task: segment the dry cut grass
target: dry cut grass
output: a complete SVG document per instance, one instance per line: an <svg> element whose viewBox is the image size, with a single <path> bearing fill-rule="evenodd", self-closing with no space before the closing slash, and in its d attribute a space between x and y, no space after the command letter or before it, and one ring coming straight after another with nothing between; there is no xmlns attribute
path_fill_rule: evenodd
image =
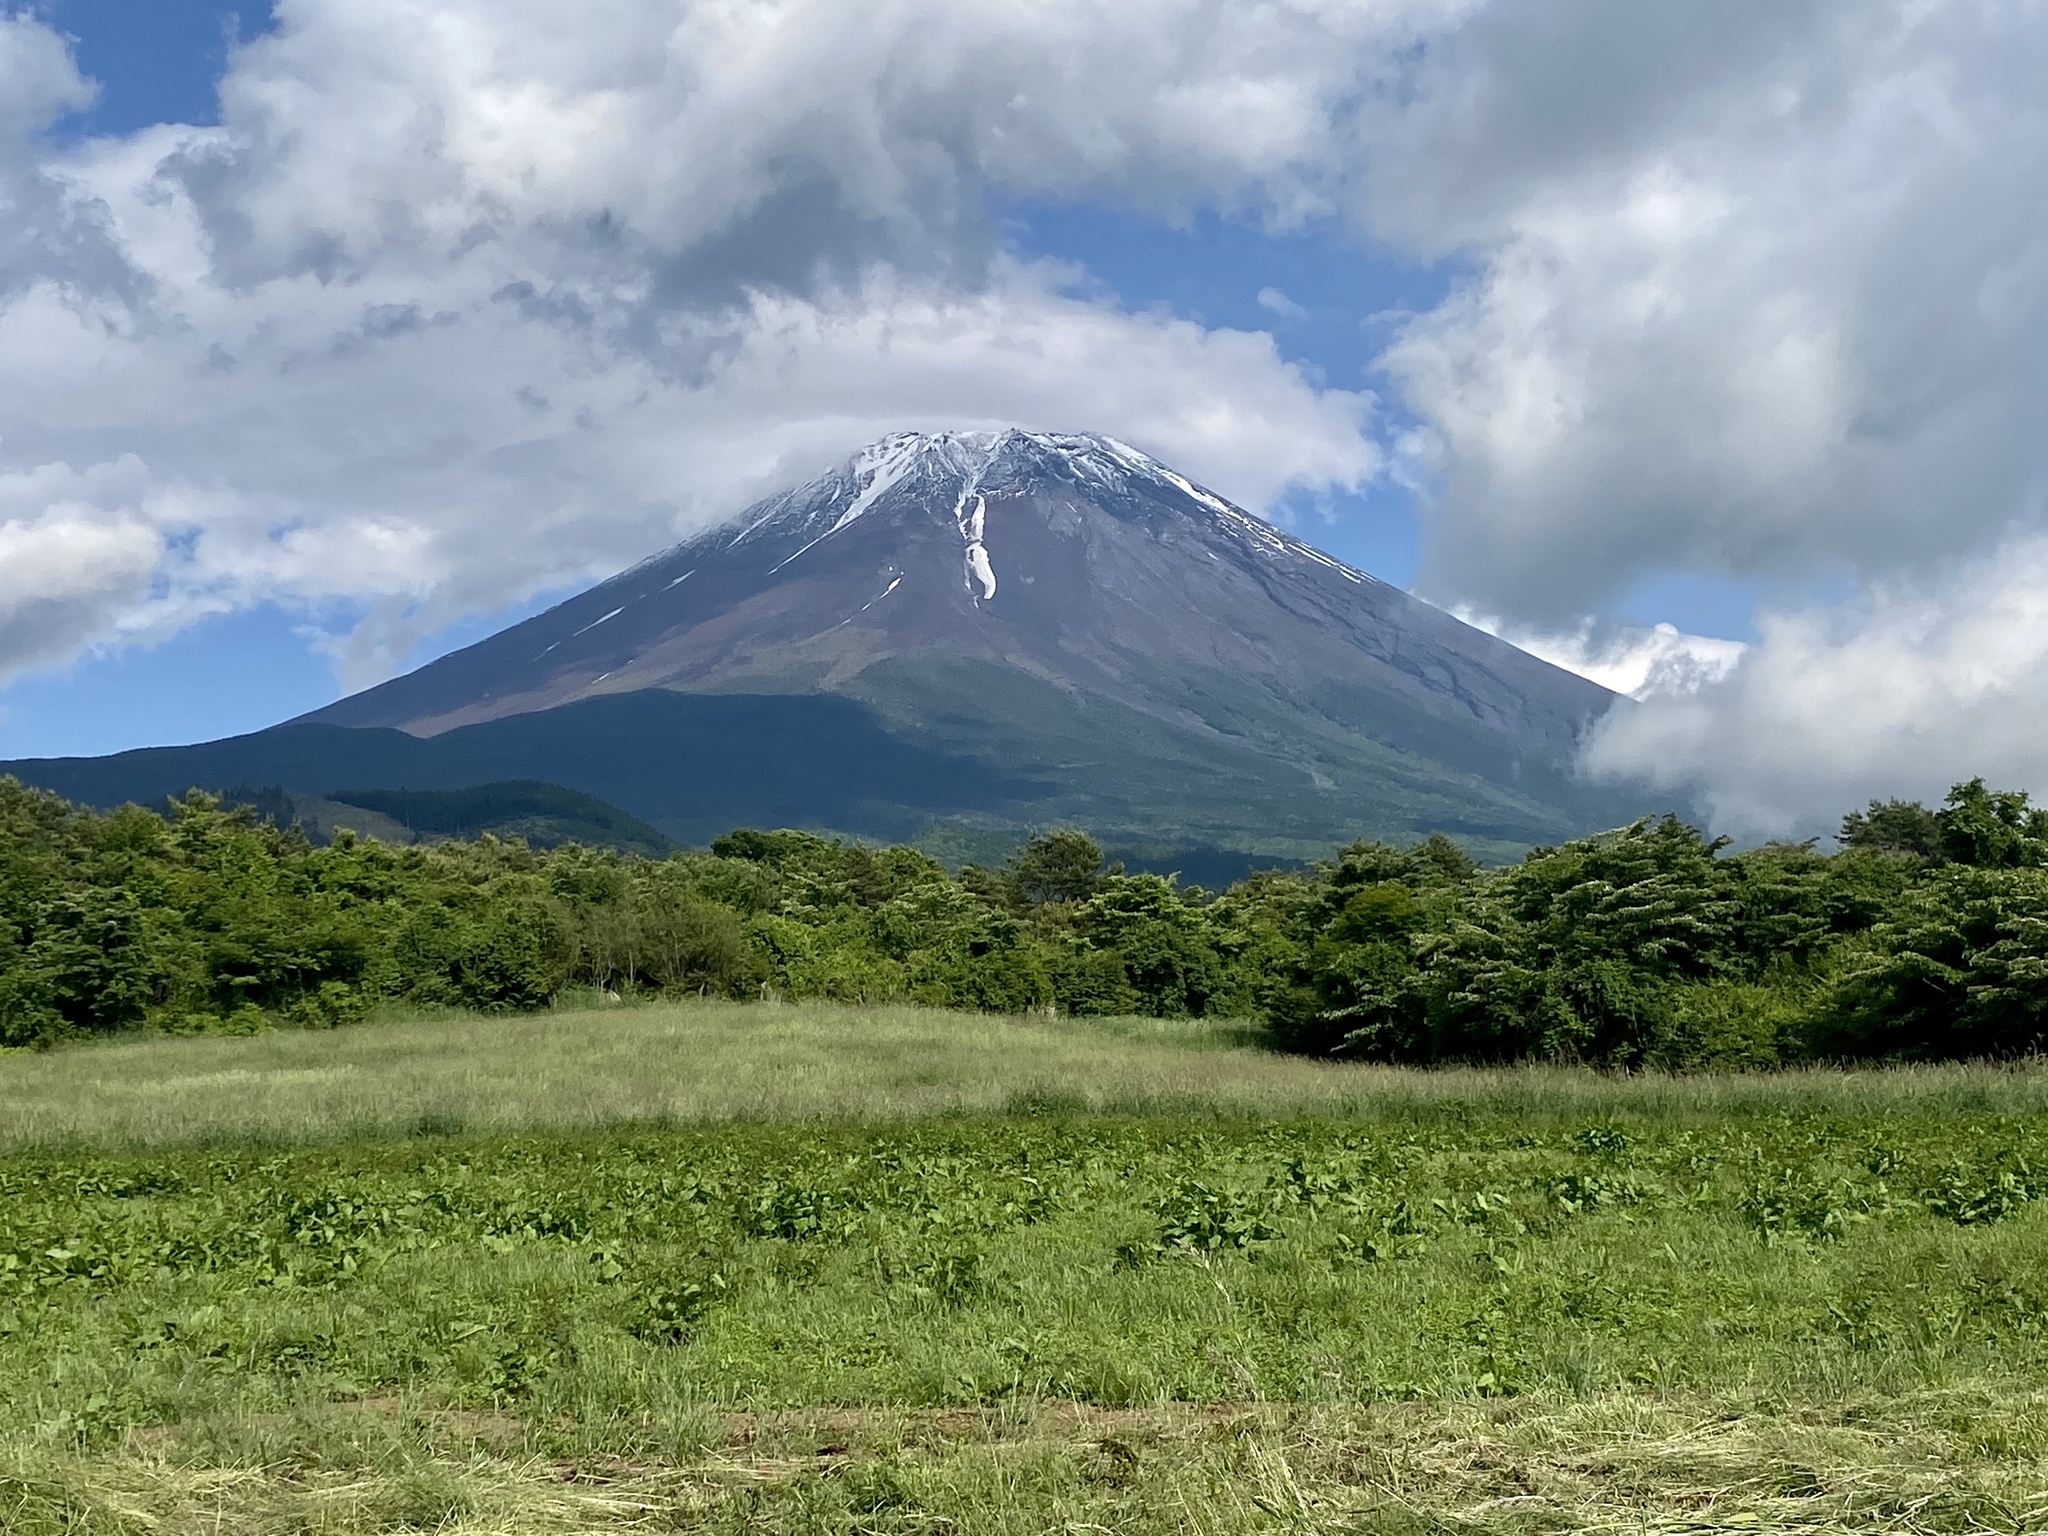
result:
<svg viewBox="0 0 2048 1536"><path fill-rule="evenodd" d="M1309 1408L1261 1403L1112 1410L1065 1403L1024 1403L946 1411L829 1410L704 1416L701 1449L662 1460L552 1455L516 1423L389 1402L339 1407L309 1444L307 1424L292 1425L293 1455L264 1450L282 1427L250 1422L210 1426L208 1454L194 1458L175 1436L138 1435L115 1454L24 1456L0 1472L0 1527L19 1534L202 1531L248 1536L288 1530L339 1535L424 1528L454 1535L686 1529L711 1532L1212 1533L1411 1531L1705 1533L2016 1533L2048 1530L2048 1398L2018 1387L2004 1394L1977 1389L1800 1410L1761 1401L1639 1396ZM221 1437L242 1439L241 1455L222 1460Z"/></svg>
<svg viewBox="0 0 2048 1536"><path fill-rule="evenodd" d="M1205 1107L1255 1115L1393 1115L1459 1105L1541 1114L1698 1115L1808 1108L1850 1112L1917 1105L2021 1113L2048 1109L2048 1074L2036 1064L1625 1079L1555 1066L1423 1071L1303 1060L1260 1049L1248 1028L1210 1021L1019 1019L899 1006L741 1004L706 1001L504 1017L449 1016L320 1032L280 1032L248 1038L131 1038L0 1057L0 1149L69 1145L142 1148L218 1140L312 1141L424 1131L566 1129L622 1124L906 1117L996 1111L1047 1101L1078 1109L1156 1110Z"/></svg>

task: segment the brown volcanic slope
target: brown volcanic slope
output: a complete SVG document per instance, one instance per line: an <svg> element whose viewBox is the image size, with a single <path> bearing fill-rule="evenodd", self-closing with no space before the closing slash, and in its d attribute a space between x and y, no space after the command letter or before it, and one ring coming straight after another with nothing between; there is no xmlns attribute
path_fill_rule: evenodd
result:
<svg viewBox="0 0 2048 1536"><path fill-rule="evenodd" d="M873 802L874 821L899 831L927 810L990 834L1075 819L1129 843L1301 854L1358 833L1399 837L1443 827L1494 853L1614 821L1635 807L1575 781L1568 766L1578 736L1616 697L1315 550L1109 437L1012 433L897 435L874 444L844 465L488 640L306 717L306 721L434 737L604 699L613 713L667 695L837 696L864 704L885 732L955 775L1006 779L1007 789L954 805ZM707 804L700 775L688 805L610 796L682 836L716 824L727 808ZM819 739L790 746L833 775L837 727L821 722Z"/></svg>

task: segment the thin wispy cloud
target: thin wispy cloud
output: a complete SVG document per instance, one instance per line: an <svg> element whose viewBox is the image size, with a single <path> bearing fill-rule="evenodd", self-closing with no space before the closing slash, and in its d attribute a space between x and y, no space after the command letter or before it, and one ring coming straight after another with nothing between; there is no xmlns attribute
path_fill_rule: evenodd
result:
<svg viewBox="0 0 2048 1536"><path fill-rule="evenodd" d="M1299 320L1307 317L1309 311L1276 287L1267 286L1260 289L1256 295L1256 301L1260 307L1269 311L1283 320Z"/></svg>

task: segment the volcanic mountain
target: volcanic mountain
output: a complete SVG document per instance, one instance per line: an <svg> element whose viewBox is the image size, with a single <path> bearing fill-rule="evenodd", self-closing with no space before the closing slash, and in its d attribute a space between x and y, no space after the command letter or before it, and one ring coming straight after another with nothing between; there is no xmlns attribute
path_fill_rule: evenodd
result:
<svg viewBox="0 0 2048 1536"><path fill-rule="evenodd" d="M92 800L228 781L323 792L343 783L442 788L513 777L549 780L600 795L688 841L749 821L918 838L939 851L981 853L1052 822L1083 824L1141 858L1210 849L1235 858L1309 856L1357 834L1402 839L1441 829L1492 855L1614 821L1629 808L1572 776L1577 738L1616 698L1319 551L1111 437L1013 432L891 435L829 472L484 641L274 730L217 744L10 767L23 777Z"/></svg>

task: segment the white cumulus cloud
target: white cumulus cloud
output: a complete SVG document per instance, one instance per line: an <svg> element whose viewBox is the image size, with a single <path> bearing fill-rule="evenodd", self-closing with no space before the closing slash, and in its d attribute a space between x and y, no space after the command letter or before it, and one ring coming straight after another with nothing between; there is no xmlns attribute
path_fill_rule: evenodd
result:
<svg viewBox="0 0 2048 1536"><path fill-rule="evenodd" d="M2038 213L2048 181L2048 11L1998 0L1744 0L1708 8L1491 3L1441 33L1364 112L1375 158L1351 205L1379 236L1462 261L1468 274L1441 305L1401 320L1385 358L1427 477L1423 591L1510 618L1518 638L1609 632L1582 619L1657 571L1836 587L1842 600L1774 618L1718 681L1679 636L1662 642L1694 682L1618 714L1589 757L1594 767L1694 786L1725 828L1750 833L1820 829L1873 793L1933 794L1973 773L2048 790L2048 739L2020 722L2040 708L2040 618L2048 572L2038 554L2048 494L2048 238ZM1626 685L1660 643L1650 638L1605 679ZM1600 676L1568 644L1552 657Z"/></svg>
<svg viewBox="0 0 2048 1536"><path fill-rule="evenodd" d="M2048 715L2048 539L2035 534L1935 582L1883 583L1852 604L1768 616L1759 638L1722 680L1613 716L1591 743L1586 758L1592 770L1697 790L1721 828L1755 836L1830 831L1836 818L1870 798L1907 797L1936 802L1954 781L1978 775L2004 785L2043 783L2042 719Z"/></svg>
<svg viewBox="0 0 2048 1536"><path fill-rule="evenodd" d="M1191 49L1165 22L1175 7L888 5L630 3L574 14L539 0L284 0L277 32L237 52L223 84L220 128L161 127L56 152L32 134L86 90L54 34L24 19L3 35L31 110L0 122L45 216L18 238L0 278L0 469L130 467L162 551L146 592L86 623L11 622L0 669L43 661L257 601L293 604L348 627L331 645L346 685L375 681L423 634L467 614L607 572L894 427L1005 423L1116 431L1257 506L1293 487L1355 486L1378 472L1368 396L1326 386L1282 359L1269 338L1124 311L1067 268L1005 259L982 210L986 194L1123 185L1165 203L1270 184L1299 206L1348 65L1320 44L1378 25L1347 14L1231 18Z"/></svg>
<svg viewBox="0 0 2048 1536"><path fill-rule="evenodd" d="M1995 545L2014 519L2041 516L2048 454L2048 241L2037 212L2048 174L2048 127L2038 83L2048 76L2048 19L2038 6L1974 0L1809 0L1706 8L1580 4L1494 6L1425 55L1400 113L1372 119L1384 135L1367 216L1424 250L1471 253L1472 274L1443 305L1407 320L1384 360L1426 430L1437 480L1427 539L1426 586L1528 620L1568 623L1653 567L1753 576L1827 569L1875 579Z"/></svg>
<svg viewBox="0 0 2048 1536"><path fill-rule="evenodd" d="M78 646L113 631L145 605L163 549L163 537L151 519L126 500L139 486L133 465L112 465L83 477L57 465L22 474L0 474L0 682L37 662L63 658Z"/></svg>
<svg viewBox="0 0 2048 1536"><path fill-rule="evenodd" d="M1575 629L1560 632L1533 628L1462 607L1454 610L1461 619L1511 642L1521 649L1636 700L1691 694L1730 675L1750 648L1744 642L1686 633L1666 621L1647 626L1600 625L1588 619Z"/></svg>
<svg viewBox="0 0 2048 1536"><path fill-rule="evenodd" d="M2047 15L2034 0L1740 0L1694 8L1581 0L995 1L673 0L279 0L276 31L233 55L216 128L166 127L59 148L43 130L91 93L57 34L27 16L0 17L0 483L17 576L0 581L0 675L261 601L295 606L329 629L342 678L369 682L445 622L612 569L889 428L1006 423L1115 431L1250 504L1372 480L1391 430L1422 487L1422 593L1495 616L1502 634L1646 700L1597 745L1596 764L1697 785L1732 826L1787 826L1873 794L1983 772L2048 789L2048 754L2000 713L2035 696L2034 613L2048 505ZM1072 269L1009 259L991 211L1008 199L1083 200L1178 218L1203 211L1283 230L1339 228L1447 271L1444 301L1387 321L1385 404L1288 364L1270 339L1122 309ZM1649 572L1838 586L1841 604L1768 619L1739 660L1728 642L1600 621Z"/></svg>
<svg viewBox="0 0 2048 1536"><path fill-rule="evenodd" d="M27 15L0 14L0 151L19 152L24 138L63 112L89 106L95 94L92 85L81 76L62 38Z"/></svg>

